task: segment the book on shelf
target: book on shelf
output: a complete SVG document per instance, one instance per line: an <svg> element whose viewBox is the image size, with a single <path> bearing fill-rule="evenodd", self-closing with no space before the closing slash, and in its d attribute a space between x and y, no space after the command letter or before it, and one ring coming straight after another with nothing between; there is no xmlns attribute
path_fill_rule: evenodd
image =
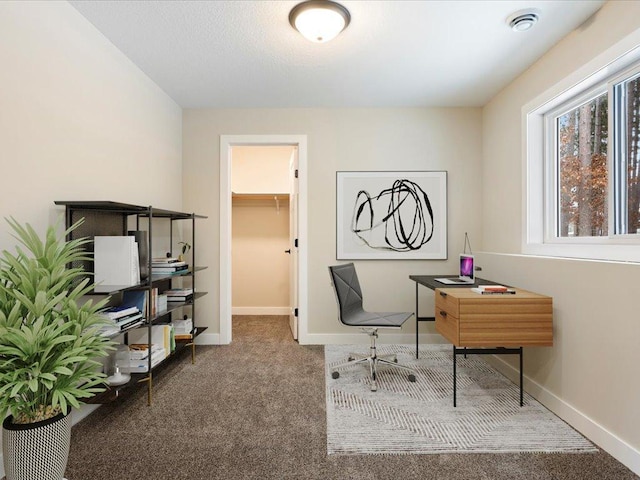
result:
<svg viewBox="0 0 640 480"><path fill-rule="evenodd" d="M192 334L175 334L174 338L175 338L176 341L185 340L190 340L193 338Z"/></svg>
<svg viewBox="0 0 640 480"><path fill-rule="evenodd" d="M140 278L144 279L148 278L149 274L148 270L149 254L149 247L148 232L143 230L136 230L134 231L128 231L128 235L134 237L137 245L138 251L139 268L140 272Z"/></svg>
<svg viewBox="0 0 640 480"><path fill-rule="evenodd" d="M148 290L127 290L122 293L122 305L131 306L136 307L145 317L149 317L149 307Z"/></svg>
<svg viewBox="0 0 640 480"><path fill-rule="evenodd" d="M162 274L166 274L183 273L187 272L189 268L187 264L178 266L174 267L172 266L166 267L162 267L152 266L152 273L155 275Z"/></svg>
<svg viewBox="0 0 640 480"><path fill-rule="evenodd" d="M152 260L152 265L156 264L161 265L167 265L171 264L180 263L180 259L173 257L153 257Z"/></svg>
<svg viewBox="0 0 640 480"><path fill-rule="evenodd" d="M115 286L131 286L140 283L140 271L138 247L134 236L94 236L94 280L96 284L110 285Z"/></svg>
<svg viewBox="0 0 640 480"><path fill-rule="evenodd" d="M143 316L141 312L137 312L139 313L133 315L121 318L116 321L116 323L120 330L123 330L131 327L135 325L143 323Z"/></svg>
<svg viewBox="0 0 640 480"><path fill-rule="evenodd" d="M185 296L192 295L194 291L193 290L192 288L175 288L173 289L169 289L164 291L163 293L167 295L168 297L175 296Z"/></svg>
<svg viewBox="0 0 640 480"><path fill-rule="evenodd" d="M151 343L162 346L165 352L165 356L167 356L175 350L175 341L173 329L170 324L151 325ZM148 328L141 328L129 332L129 340L130 344L149 344Z"/></svg>
<svg viewBox="0 0 640 480"><path fill-rule="evenodd" d="M174 296L168 297L168 303L182 303L191 301L193 297L193 295L190 295L186 296Z"/></svg>
<svg viewBox="0 0 640 480"><path fill-rule="evenodd" d="M193 288L175 288L177 289L172 289L162 292L167 295L167 301L170 303L181 302L185 302L190 301L193 297Z"/></svg>
<svg viewBox="0 0 640 480"><path fill-rule="evenodd" d="M139 360L147 358L149 354L149 346L147 342L142 344L129 344L129 356L131 360ZM152 354L157 351L163 349L160 345L152 344L151 349Z"/></svg>
<svg viewBox="0 0 640 480"><path fill-rule="evenodd" d="M171 322L174 329L174 333L177 340L178 339L191 338L191 334L193 329L193 321L185 315L182 319L176 319Z"/></svg>
<svg viewBox="0 0 640 480"><path fill-rule="evenodd" d="M140 310L136 306L128 305L121 305L117 306L110 307L100 313L108 318L112 320L116 320L120 318L125 317L132 314L138 313Z"/></svg>
<svg viewBox="0 0 640 480"><path fill-rule="evenodd" d="M163 294L158 294L157 297L157 314L159 314L162 312L166 311L168 307L167 302L167 295Z"/></svg>
<svg viewBox="0 0 640 480"><path fill-rule="evenodd" d="M167 268L175 268L187 266L187 262L178 260L169 262L165 262L155 261L156 260L152 261L152 267Z"/></svg>
<svg viewBox="0 0 640 480"><path fill-rule="evenodd" d="M148 372L149 362L148 356L142 359L129 359L129 366L124 366L120 368L123 373L144 373ZM151 368L155 367L159 363L166 358L165 348L159 348L158 350L152 351L151 356Z"/></svg>
<svg viewBox="0 0 640 480"><path fill-rule="evenodd" d="M150 293L151 297L150 302L150 315L152 316L156 316L158 311L158 302L157 304L158 288L153 287L155 288L152 288Z"/></svg>
<svg viewBox="0 0 640 480"><path fill-rule="evenodd" d="M514 289L501 285L478 285L480 286L471 289L473 292L484 295L489 295L493 294L495 295L514 294L516 293Z"/></svg>

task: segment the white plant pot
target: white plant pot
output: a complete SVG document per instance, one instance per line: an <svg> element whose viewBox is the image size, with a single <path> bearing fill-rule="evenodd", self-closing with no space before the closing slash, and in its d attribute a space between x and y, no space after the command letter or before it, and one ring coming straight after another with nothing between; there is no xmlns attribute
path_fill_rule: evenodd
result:
<svg viewBox="0 0 640 480"><path fill-rule="evenodd" d="M3 457L6 480L62 480L67 464L69 453L72 423L70 415L59 414L55 417L43 421L30 424L13 424L11 415L3 421L2 435L3 449Z"/></svg>

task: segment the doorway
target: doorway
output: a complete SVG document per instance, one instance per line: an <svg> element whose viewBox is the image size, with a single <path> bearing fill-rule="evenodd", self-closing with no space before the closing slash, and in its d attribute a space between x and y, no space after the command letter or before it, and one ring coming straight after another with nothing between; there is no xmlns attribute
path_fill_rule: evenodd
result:
<svg viewBox="0 0 640 480"><path fill-rule="evenodd" d="M290 210L297 212L297 238L291 238L292 273L291 278L295 279L290 286L297 294L297 305L290 303L291 327L294 337L297 332L298 343L306 343L307 335L307 258L306 241L307 224L306 213L307 209L306 174L307 157L306 136L302 135L221 135L220 140L220 304L220 344L227 344L232 342L232 238L232 164L234 147L249 147L288 146L295 147L297 166L297 176L295 184L298 192L293 192L293 184L290 193Z"/></svg>

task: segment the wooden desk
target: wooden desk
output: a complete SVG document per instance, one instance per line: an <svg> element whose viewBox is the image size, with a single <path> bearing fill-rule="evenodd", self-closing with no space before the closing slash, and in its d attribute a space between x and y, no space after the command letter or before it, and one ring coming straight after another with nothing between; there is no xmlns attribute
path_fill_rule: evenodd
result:
<svg viewBox="0 0 640 480"><path fill-rule="evenodd" d="M498 284L496 282L476 277L474 284L446 285L437 281L436 278L455 277L450 275L410 275L409 278L415 282L415 307L416 329L416 359L419 359L419 328L420 322L431 322L435 321L435 316L419 316L419 287L422 286L434 291L439 288L445 287L454 289L476 287L479 285Z"/></svg>
<svg viewBox="0 0 640 480"><path fill-rule="evenodd" d="M457 391L456 370L456 359L458 354L519 354L520 372L520 405L523 406L523 346L553 346L552 319L552 298L517 288L515 294L504 294L482 295L471 291L470 285L460 286L445 286L435 281L436 276L411 276L412 280L416 281L416 330L421 321L435 321L437 331L453 344L453 402L455 408ZM429 317L418 317L418 284L435 290L435 313L433 320ZM494 284L496 283L482 279L476 279L476 284ZM416 359L418 346L418 336L416 332Z"/></svg>
<svg viewBox="0 0 640 480"><path fill-rule="evenodd" d="M552 326L552 301L551 297L515 288L516 294L496 294L482 295L474 292L470 289L438 288L435 292L435 322L437 331L454 345L460 347L494 347L553 346Z"/></svg>

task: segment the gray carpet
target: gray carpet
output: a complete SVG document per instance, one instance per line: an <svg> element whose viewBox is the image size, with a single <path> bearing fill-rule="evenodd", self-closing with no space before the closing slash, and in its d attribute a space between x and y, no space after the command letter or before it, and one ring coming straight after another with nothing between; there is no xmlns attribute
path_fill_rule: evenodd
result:
<svg viewBox="0 0 640 480"><path fill-rule="evenodd" d="M417 382L409 382L405 371L382 366L378 372L377 391L371 392L368 369L364 364L337 369L340 378L332 379L330 374L353 353L368 355L368 345L327 345L325 349L327 401L328 452L345 454L364 453L412 454L429 453L469 453L539 452L594 453L598 450L581 435L531 397L525 394L523 407L519 401L519 388L487 363L478 355L460 356L457 361L458 398L457 407L453 406L451 345L421 345L420 358L415 360L415 345L383 345L378 347L378 355L395 354L399 364L415 369Z"/></svg>
<svg viewBox="0 0 640 480"><path fill-rule="evenodd" d="M536 454L532 453L405 455L327 455L324 366L323 346L300 346L291 341L286 317L240 317L234 319L232 345L199 348L197 364L192 366L187 355L157 376L153 406L147 407L144 387L128 398L101 408L73 428L71 453L66 476L69 480L141 480L331 479L378 480L397 478L407 479L566 480L624 480L639 478L606 453L584 454Z"/></svg>

